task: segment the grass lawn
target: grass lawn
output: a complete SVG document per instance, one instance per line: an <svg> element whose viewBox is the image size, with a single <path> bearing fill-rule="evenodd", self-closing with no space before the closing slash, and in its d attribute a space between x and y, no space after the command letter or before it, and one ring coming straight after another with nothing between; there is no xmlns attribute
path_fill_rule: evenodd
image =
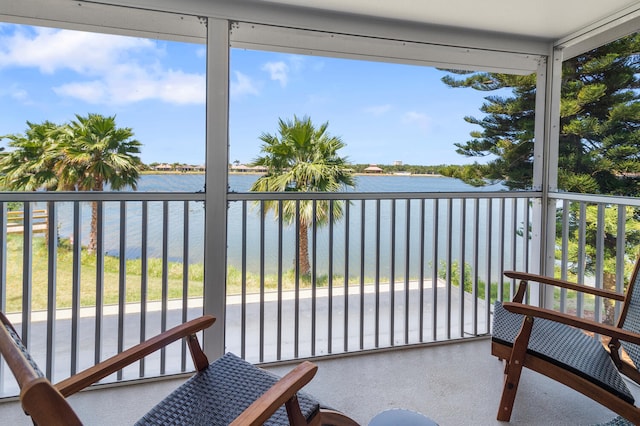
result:
<svg viewBox="0 0 640 426"><path fill-rule="evenodd" d="M23 287L23 235L9 235L7 241L6 312L22 311ZM32 245L32 278L32 310L46 310L49 291L48 284L48 263L49 255L45 238L34 237ZM68 308L72 306L73 294L73 250L67 241L62 241L57 251L55 292L57 308ZM81 254L80 275L80 306L94 306L96 299L96 256L83 249ZM120 261L118 257L104 256L103 295L105 305L118 304L120 292ZM140 259L130 259L125 262L125 278L126 302L136 302L141 300L142 288L142 263ZM162 279L163 267L161 259L149 258L147 268L147 301L162 300ZM183 264L179 262L168 262L168 299L180 299L184 296L183 281ZM188 281L187 297L203 296L204 264L191 264L188 270ZM242 278L240 270L230 267L227 274L227 294L239 294L242 289ZM246 281L247 292L251 293L260 291L260 280L257 274L247 274ZM295 281L293 271L283 273L282 282L283 289L293 289ZM265 290L269 291L278 289L278 276L269 274L265 279ZM311 285L309 277L305 276L300 279L300 288L309 288ZM317 286L326 286L329 278L325 275L317 278ZM343 283L342 277L336 277L336 283Z"/></svg>
<svg viewBox="0 0 640 426"><path fill-rule="evenodd" d="M6 308L7 312L22 311L23 287L23 235L8 235L7 244L7 269ZM49 255L45 239L39 236L33 238L32 249L32 265L31 310L46 310L49 291L48 286L48 263ZM57 252L55 292L57 308L68 308L72 306L73 296L73 250L68 241L62 241ZM96 306L96 256L83 249L81 254L80 275L80 306ZM103 305L118 304L120 295L120 261L118 257L104 256ZM143 271L140 259L130 259L125 262L125 302L137 302L141 300ZM147 266L146 296L148 301L161 300L163 267L161 259L149 258ZM167 290L169 299L180 299L184 296L183 281L183 266L181 262L168 262ZM202 264L193 264L188 267L187 290L187 297L198 297L203 295L204 268ZM242 271L230 266L227 272L227 295L239 294L242 290ZM246 288L248 293L260 292L260 278L258 274L248 273L246 277ZM287 290L295 289L295 276L292 269L282 275L282 289ZM264 277L265 291L275 291L278 287L278 276L273 274ZM323 287L328 285L328 275L323 275L316 278L316 286ZM311 284L309 276L300 276L300 288L310 288ZM478 287L478 297L484 301L486 284L480 280ZM497 297L498 287L497 283L492 283L490 294L491 302ZM344 286L344 277L336 275L333 282L335 286ZM509 285L505 282L503 298L508 301L510 290ZM349 285L360 285L360 277L350 277ZM453 276L452 280L454 287L459 283L458 276ZM470 282L465 282L465 290L471 292ZM365 282L372 283L373 279L365 277ZM389 279L381 277L381 282L385 282Z"/></svg>

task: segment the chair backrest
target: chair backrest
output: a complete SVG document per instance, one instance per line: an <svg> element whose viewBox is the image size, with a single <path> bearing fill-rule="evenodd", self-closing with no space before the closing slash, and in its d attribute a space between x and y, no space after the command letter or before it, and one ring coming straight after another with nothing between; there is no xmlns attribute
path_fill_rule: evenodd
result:
<svg viewBox="0 0 640 426"><path fill-rule="evenodd" d="M640 282L640 257L636 263L628 286L622 312L618 324L620 328L640 334ZM640 366L640 346L629 342L620 341L621 345L636 366Z"/></svg>
<svg viewBox="0 0 640 426"><path fill-rule="evenodd" d="M81 422L62 394L46 379L29 353L15 330L4 314L0 312L0 353L12 372L20 388L20 400L25 413L31 416L35 424L58 425L81 425Z"/></svg>

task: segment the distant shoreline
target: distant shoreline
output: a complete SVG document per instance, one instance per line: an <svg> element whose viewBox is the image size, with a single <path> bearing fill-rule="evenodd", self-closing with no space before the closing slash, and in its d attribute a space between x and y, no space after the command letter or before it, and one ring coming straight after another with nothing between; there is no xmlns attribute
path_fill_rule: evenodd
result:
<svg viewBox="0 0 640 426"><path fill-rule="evenodd" d="M387 173L353 173L353 175L358 176L372 176L395 177L445 177L440 174L409 174ZM147 170L139 172L140 174L151 175L183 175L187 174L196 175L204 175L206 172L198 171L164 171ZM239 172L229 171L228 174L237 175L262 175L265 173L255 172Z"/></svg>

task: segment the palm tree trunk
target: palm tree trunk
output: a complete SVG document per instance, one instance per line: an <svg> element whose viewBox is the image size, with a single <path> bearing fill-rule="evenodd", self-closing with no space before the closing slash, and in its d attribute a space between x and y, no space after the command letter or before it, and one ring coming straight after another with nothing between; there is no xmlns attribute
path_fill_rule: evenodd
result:
<svg viewBox="0 0 640 426"><path fill-rule="evenodd" d="M98 202L92 202L92 208L90 230L89 241L87 249L88 253L95 253L97 248L97 239L98 217ZM98 180L95 185L93 190L99 192L103 191L104 187L102 181ZM121 232L125 232L122 229Z"/></svg>
<svg viewBox="0 0 640 426"><path fill-rule="evenodd" d="M98 216L97 211L98 207L97 202L92 202L91 206L92 206L91 220L90 229L89 241L87 249L88 253L95 253L97 246L97 228Z"/></svg>
<svg viewBox="0 0 640 426"><path fill-rule="evenodd" d="M310 266L308 244L308 226L304 221L300 220L299 223L299 250L298 257L299 271L301 275L306 275L310 273Z"/></svg>

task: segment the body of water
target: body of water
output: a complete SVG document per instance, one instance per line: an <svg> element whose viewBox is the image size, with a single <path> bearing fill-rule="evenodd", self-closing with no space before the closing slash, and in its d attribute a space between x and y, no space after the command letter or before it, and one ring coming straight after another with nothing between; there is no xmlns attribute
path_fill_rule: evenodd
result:
<svg viewBox="0 0 640 426"><path fill-rule="evenodd" d="M479 207L480 224L486 223L487 199L476 206L467 201L463 211L462 200L440 201L436 209L433 200L397 200L394 204L391 200L350 202L349 219L343 218L336 223L330 232L327 226L309 230L309 239L314 250L310 250L318 274L328 274L331 262L334 274L358 275L364 267L367 276L378 274L385 277L394 269L403 271L407 261L412 275L417 275L422 255L425 260L426 273L430 273L434 250L438 259L471 259L480 246L479 263L484 271L500 272L502 266L486 260L486 246L498 233L499 219L497 214L491 218L495 236L479 231L477 241L465 241L466 251L462 253L460 232L462 221L473 223L474 208ZM282 239L282 267L285 271L293 267L296 236L294 226L284 226L282 237L278 235L277 221L268 215L262 222L254 203L247 203L247 222L243 233L242 202L231 202L228 211L228 264L238 269L242 267L244 247L247 270L258 274L262 268L268 274L278 272L279 239ZM356 187L348 191L367 192L457 192L502 190L502 186L475 188L453 178L433 176L358 175L356 179ZM164 223L169 236L167 250L169 261L183 261L183 251L185 207L184 202L170 202L167 211L163 210L163 202L148 202L148 234L146 248L149 257L161 257L163 252L162 239ZM140 177L138 191L198 192L204 189L204 174L145 174ZM126 239L124 251L126 258L139 258L142 252L142 202L127 202L125 215ZM199 263L203 261L204 208L202 202L189 202L187 217L190 223L189 246L189 263ZM105 252L110 255L119 256L121 251L120 234L120 202L106 202L105 207ZM73 234L73 212L71 203L59 203L59 235L64 238ZM252 174L233 174L229 176L230 191L246 192L259 176ZM81 241L87 243L90 223L90 203L83 203ZM501 233L503 243L523 246L511 230ZM424 242L425 252L421 253L420 231L422 219L425 229ZM264 251L262 256L259 241L262 234ZM513 200L504 200L508 211ZM432 238L437 227L439 235L437 241ZM436 228L434 224L434 211L438 211ZM396 217L395 226L391 227L391 216ZM391 252L395 253L395 263L391 263ZM524 207L520 207L519 221L523 214ZM451 220L451 235L446 233ZM501 242L493 241L496 246L497 251ZM468 238L474 234L467 228ZM421 219L422 203L425 213Z"/></svg>

